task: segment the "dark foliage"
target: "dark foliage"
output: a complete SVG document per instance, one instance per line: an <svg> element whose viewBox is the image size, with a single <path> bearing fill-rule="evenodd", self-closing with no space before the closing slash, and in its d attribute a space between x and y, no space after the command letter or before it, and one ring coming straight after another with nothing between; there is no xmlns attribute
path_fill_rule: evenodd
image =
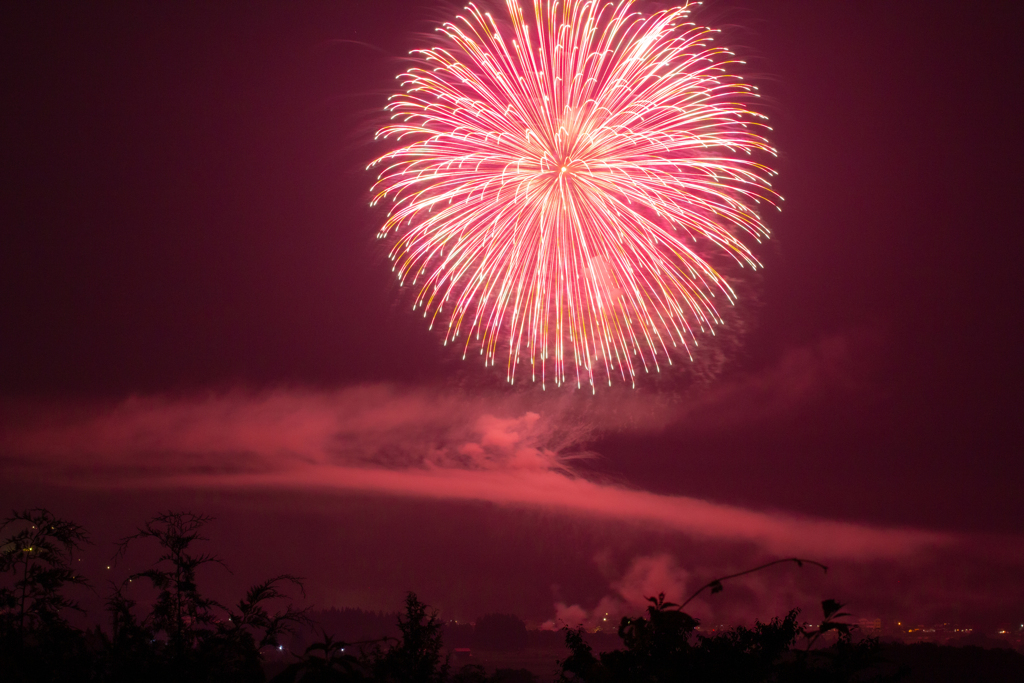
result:
<svg viewBox="0 0 1024 683"><path fill-rule="evenodd" d="M968 681L982 681L986 683L1019 683L1024 680L1024 654L1005 648L984 649L976 646L951 647L927 643L906 644L891 643L880 646L880 656L886 662L885 669L901 676L900 683L960 683Z"/></svg>
<svg viewBox="0 0 1024 683"><path fill-rule="evenodd" d="M67 611L82 610L69 592L90 586L75 570L75 554L89 541L83 528L40 508L13 513L0 527L5 536L0 547L0 680L13 682L154 683L265 683L269 664L263 655L279 649L283 635L310 623L309 612L292 607L270 608L287 600L286 588L303 589L301 580L291 575L278 575L252 587L232 607L219 604L202 592L197 576L205 565L223 565L220 559L195 547L207 540L200 532L211 519L201 515L173 512L158 515L118 544L118 557L130 546L149 541L157 550L151 566L112 586L106 604L111 629L78 630L67 621ZM984 680L995 683L1024 680L1024 656L1014 652L918 645L881 645L874 639L856 640L839 601L823 600L821 624L814 628L799 623L796 610L781 618L708 636L699 631L698 622L678 605L653 596L644 616L622 619L616 632L623 647L595 655L582 629L566 629L563 636L570 653L560 664L560 683L655 683L665 681L751 683L840 683ZM290 665L278 661L273 683L536 683L537 677L526 669L500 668L489 675L483 667L470 663L452 675L444 641L446 634L490 650L518 650L532 642L523 622L510 614L481 616L475 626L441 623L437 613L410 592L399 615L340 610L323 613L353 633L374 633L380 637L337 640L325 630ZM693 595L723 591L723 581L785 562L809 563L793 557L709 582ZM150 583L158 592L151 604L142 605L130 592L140 581Z"/></svg>
<svg viewBox="0 0 1024 683"><path fill-rule="evenodd" d="M133 534L121 540L118 549L118 557L123 556L131 542L148 539L156 541L160 554L152 568L132 575L116 589L117 599L127 601L124 595L129 583L139 579L146 579L160 592L143 624L143 631L154 643L159 636L166 673L176 678L187 678L196 676L198 646L205 644L212 632L216 609L223 607L199 591L196 574L198 569L210 563L224 564L219 558L209 554L195 552L192 547L196 542L209 540L200 534L200 529L211 520L207 517L190 513L169 512L155 517ZM131 616L122 611L122 619Z"/></svg>
<svg viewBox="0 0 1024 683"><path fill-rule="evenodd" d="M448 656L442 656L443 642L443 625L438 618L438 614L420 601L412 591L406 597L404 614L399 617L398 625L402 635L398 641L392 640L387 648L378 648L369 656L375 680L399 683L432 683L447 680L449 668Z"/></svg>
<svg viewBox="0 0 1024 683"><path fill-rule="evenodd" d="M69 588L89 585L74 569L74 555L88 540L85 530L75 523L61 519L44 509L32 509L14 513L0 525L0 533L8 533L0 547L0 575L5 583L0 588L0 670L5 680L14 681L46 679L67 680L89 670L90 661L83 634L70 626L63 615L68 610L82 610L66 593Z"/></svg>
<svg viewBox="0 0 1024 683"><path fill-rule="evenodd" d="M273 678L271 683L341 683L372 680L370 669L364 656L357 656L352 644L338 641L323 633L322 640L311 645L304 651L304 656Z"/></svg>
<svg viewBox="0 0 1024 683"><path fill-rule="evenodd" d="M709 637L696 632L699 621L682 611L681 606L665 601L663 594L650 599L646 617L622 618L618 632L625 648L595 655L584 639L582 629L565 629L565 636L570 655L561 664L561 683L645 683L666 681L757 683L790 682L825 683L898 680L884 672L876 640L852 641L849 625L834 620L845 615L839 611L843 605L832 600L823 601L823 622L817 629L810 630L798 624L796 611L767 623L756 622L753 629L740 627ZM827 648L811 649L828 632L839 633L837 641ZM802 637L804 647L794 647Z"/></svg>
<svg viewBox="0 0 1024 683"><path fill-rule="evenodd" d="M113 590L107 604L112 626L103 676L109 681L264 681L262 649L277 646L281 636L306 618L304 612L289 607L271 614L268 604L288 598L281 587L290 584L302 590L302 582L292 575L280 575L253 586L234 608L221 605L203 594L198 586L197 571L206 565L224 563L214 555L196 550L194 544L207 540L199 530L212 520L206 516L189 513L169 512L157 516L119 543L117 556L122 556L131 543L147 540L156 542L158 557L151 568L131 575ZM128 585L140 579L148 580L159 592L147 615L140 619L133 613L137 603L127 595Z"/></svg>
<svg viewBox="0 0 1024 683"><path fill-rule="evenodd" d="M322 633L323 640L308 647L303 657L275 677L272 683L326 683L360 681L373 681L383 683L439 683L449 680L449 658L442 655L443 643L443 625L439 620L437 614L410 592L406 598L404 612L398 616L397 625L401 635L397 638L387 637L368 642L340 642Z"/></svg>
<svg viewBox="0 0 1024 683"><path fill-rule="evenodd" d="M0 557L0 574L8 578L0 589L0 670L4 681L191 682L195 681L264 682L261 650L277 645L281 635L306 618L303 611L289 607L272 613L267 605L287 598L281 588L289 584L302 589L301 580L289 575L278 576L252 587L234 607L225 607L205 596L197 585L197 570L206 564L221 563L215 556L193 550L194 543L207 540L198 532L210 519L189 513L165 513L154 518L118 545L119 557L130 543L145 539L155 540L159 555L150 569L133 574L112 588L106 604L110 620L109 634L97 628L84 632L71 626L63 614L80 608L65 592L69 587L89 585L73 569L73 554L88 540L81 526L55 517L44 509L16 512L1 527L15 532L4 540ZM147 580L159 591L156 600L139 614L139 606L128 590L139 579Z"/></svg>

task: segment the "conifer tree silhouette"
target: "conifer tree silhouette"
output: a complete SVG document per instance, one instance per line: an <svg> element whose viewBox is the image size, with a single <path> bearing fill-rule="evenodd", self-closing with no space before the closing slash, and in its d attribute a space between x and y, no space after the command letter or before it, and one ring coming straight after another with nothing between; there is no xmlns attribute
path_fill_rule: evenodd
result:
<svg viewBox="0 0 1024 683"><path fill-rule="evenodd" d="M90 542L84 528L73 522L59 518L43 507L14 512L0 524L0 533L10 533L0 543L0 676L9 681L34 680L38 677L59 680L74 672L87 674L89 660L80 631L71 627L65 616L68 610L83 611L77 602L66 594L68 588L89 586L88 582L76 571L74 554Z"/></svg>

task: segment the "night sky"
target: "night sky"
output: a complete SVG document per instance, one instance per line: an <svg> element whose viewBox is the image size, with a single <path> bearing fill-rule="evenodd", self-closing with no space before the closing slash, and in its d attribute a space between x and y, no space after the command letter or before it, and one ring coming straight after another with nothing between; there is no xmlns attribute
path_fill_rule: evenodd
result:
<svg viewBox="0 0 1024 683"><path fill-rule="evenodd" d="M1024 621L1024 402L1020 281L1024 55L1020 3L712 1L697 9L694 21L723 29L723 40L742 57L774 129L783 211L767 218L774 237L756 252L767 268L741 282L743 295L722 336L690 367L597 393L508 386L503 368L462 360L412 312L375 235L384 212L370 206L368 162L388 149L372 139L405 54L459 9L432 2L342 0L316 3L5 3L0 9L0 155L0 509L42 506L87 525L96 542L85 557L99 585L115 539L161 509L193 509L218 517L208 531L235 574L208 577L222 591L282 571L304 576L313 604L395 610L407 589L460 620L492 611L515 612L533 624L591 620L598 611L637 612L645 593L687 594L712 577L797 553L832 565L827 577L789 568L758 576L694 607L700 618L743 621L838 597L858 616L998 624Z"/></svg>

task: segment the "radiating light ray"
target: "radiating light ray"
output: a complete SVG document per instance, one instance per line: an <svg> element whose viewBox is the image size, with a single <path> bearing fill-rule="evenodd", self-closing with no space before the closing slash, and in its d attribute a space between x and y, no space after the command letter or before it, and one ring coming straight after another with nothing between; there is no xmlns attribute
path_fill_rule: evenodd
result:
<svg viewBox="0 0 1024 683"><path fill-rule="evenodd" d="M775 152L766 138L766 118L749 108L757 90L730 72L739 63L727 49L710 45L717 32L687 22L692 4L646 15L632 10L632 0L534 0L530 21L516 0L507 0L507 17L500 20L471 3L455 22L442 25L437 47L414 51L415 66L399 76L402 91L389 99L391 122L376 135L402 144L370 164L380 169L372 202L390 201L390 210L378 236L395 240L390 253L399 282L417 287L413 307L445 332L445 344L460 343L464 358L474 348L491 367L507 352L507 377L510 383L527 363L532 381L594 385L617 376L634 384L638 373L656 371L697 344L697 336L723 323L714 300L734 303L737 294L708 260L710 253L727 253L740 267L760 267L748 243L770 236L756 205L777 206L769 180L775 173L756 159Z"/></svg>

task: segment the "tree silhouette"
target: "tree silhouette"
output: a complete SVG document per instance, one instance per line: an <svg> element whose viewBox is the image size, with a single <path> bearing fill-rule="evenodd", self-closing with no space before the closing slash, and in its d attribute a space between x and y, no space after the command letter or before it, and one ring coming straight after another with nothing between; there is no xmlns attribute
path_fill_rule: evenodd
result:
<svg viewBox="0 0 1024 683"><path fill-rule="evenodd" d="M370 680L369 666L363 657L358 657L352 646L360 644L337 641L322 631L322 640L307 647L302 658L297 662L291 665L272 679L271 683L294 683L298 681L302 683L351 683Z"/></svg>
<svg viewBox="0 0 1024 683"><path fill-rule="evenodd" d="M188 512L166 512L150 520L134 534L123 538L118 544L117 557L123 557L132 542L141 539L154 539L162 552L152 569L132 574L128 581L146 577L160 592L150 615L150 625L157 633L166 633L169 648L175 660L182 661L189 650L195 646L200 631L213 622L213 609L221 606L215 601L199 594L195 572L204 565L214 563L223 565L222 560L214 555L205 553L192 553L191 546L197 541L208 541L198 531L213 518Z"/></svg>
<svg viewBox="0 0 1024 683"><path fill-rule="evenodd" d="M837 620L849 615L840 611L844 605L834 600L822 601L823 621L814 631L797 623L798 611L794 610L782 619L777 617L767 624L757 621L752 629L738 627L709 637L695 631L700 622L682 608L707 589L713 594L723 591L723 582L782 563L811 564L827 570L821 563L795 558L776 561L708 582L681 605L665 601L664 593L650 598L645 617L623 617L617 632L625 647L595 656L586 641L582 627L565 630L566 645L571 654L561 662L560 683L653 683L667 681L751 683L771 683L776 682L813 683L892 680L879 673L878 641L869 639L854 644L851 637L852 626ZM829 631L839 634L838 640L827 648L813 648ZM805 638L806 646L797 650L793 647L799 637Z"/></svg>
<svg viewBox="0 0 1024 683"><path fill-rule="evenodd" d="M399 683L436 683L447 679L449 667L449 657L441 655L443 644L443 624L438 617L438 613L419 600L414 592L409 592L406 597L404 614L399 615L398 624L402 637L385 649L379 647L370 655L373 674L376 680Z"/></svg>
<svg viewBox="0 0 1024 683"><path fill-rule="evenodd" d="M199 641L198 659L203 662L207 679L221 681L260 681L264 678L260 653L265 648L278 646L280 636L292 630L295 625L306 621L305 610L297 610L290 606L271 615L266 606L267 602L289 598L278 587L284 583L290 583L303 590L301 579L288 575L279 575L250 588L245 597L238 602L237 610L227 609L227 619L218 620L215 632L203 634Z"/></svg>
<svg viewBox="0 0 1024 683"><path fill-rule="evenodd" d="M409 592L406 597L404 611L398 618L399 638L387 637L371 641L348 643L334 640L324 633L322 641L308 647L303 658L274 678L272 683L347 683L353 681L373 681L381 683L441 683L448 681L449 658L441 654L443 647L443 625L438 618L438 614L418 599L415 593ZM369 650L354 652L355 647L373 645Z"/></svg>
<svg viewBox="0 0 1024 683"><path fill-rule="evenodd" d="M89 542L84 529L75 523L56 517L46 509L36 508L13 513L0 526L0 533L10 532L0 543L0 676L4 681L67 680L89 675L92 662L81 631L70 626L65 616L67 610L84 611L66 593L67 588L88 586L88 582L74 569L74 554Z"/></svg>
<svg viewBox="0 0 1024 683"><path fill-rule="evenodd" d="M15 532L3 540L0 550L0 574L9 575L13 585L0 587L0 634L14 637L19 641L42 628L67 625L61 611L69 609L82 611L77 602L67 597L63 591L67 585L85 586L89 583L73 569L74 553L89 541L83 526L56 517L46 509L37 508L14 513L0 525L0 533L17 527Z"/></svg>
<svg viewBox="0 0 1024 683"><path fill-rule="evenodd" d="M215 554L195 550L209 517L185 511L159 514L117 544L117 558L148 538L158 549L153 565L113 585L106 606L112 628L109 636L97 627L85 633L68 622L67 611L82 610L67 590L89 585L75 570L76 555L89 541L84 529L41 508L14 513L0 524L0 566L0 681L18 683L31 681L117 683L265 683L263 650L278 646L283 634L311 620L305 609L271 607L287 600L290 586L304 593L302 579L284 573L251 587L238 602L226 607L206 596L197 583L197 570L208 564L224 564ZM750 628L738 627L711 635L701 632L685 606L704 592L721 593L726 581L784 563L825 567L808 559L788 558L709 581L680 605L667 601L663 593L651 598L642 616L622 618L617 631L623 647L595 655L582 628L563 630L569 654L560 664L560 683L656 683L666 681L696 683L861 683L897 680L909 671L925 672L917 680L965 680L984 668L986 680L1021 680L1024 658L1008 651L990 656L986 651L947 647L883 646L875 639L854 640L854 626L841 620L849 615L840 601L822 600L819 625L799 624L797 610ZM399 636L343 643L321 631L322 640L309 646L302 657L275 677L271 683L528 683L536 677L526 669L498 668L491 676L478 664L469 664L450 677L449 658L442 653L444 628L436 612L410 592L396 621ZM515 647L525 632L524 622L511 615L486 615L477 621L481 645ZM150 605L139 605L129 590L143 578L159 593ZM379 627L382 615L360 612L362 627ZM944 657L942 668L921 662L923 657Z"/></svg>
<svg viewBox="0 0 1024 683"><path fill-rule="evenodd" d="M115 587L107 604L113 627L109 649L111 677L116 680L231 681L264 681L260 650L278 644L280 636L306 620L305 611L290 607L271 613L267 603L288 598L282 590L282 585L291 584L304 591L301 579L287 574L276 576L250 588L234 609L226 607L201 593L197 581L197 569L209 564L224 564L218 556L193 550L194 543L208 540L200 531L212 518L188 512L168 512L156 516L118 544L117 557L123 557L131 543L146 539L155 540L160 553L152 568L131 574L120 586ZM146 579L160 592L148 613L140 622L134 615L135 601L127 596L128 583L138 579Z"/></svg>

